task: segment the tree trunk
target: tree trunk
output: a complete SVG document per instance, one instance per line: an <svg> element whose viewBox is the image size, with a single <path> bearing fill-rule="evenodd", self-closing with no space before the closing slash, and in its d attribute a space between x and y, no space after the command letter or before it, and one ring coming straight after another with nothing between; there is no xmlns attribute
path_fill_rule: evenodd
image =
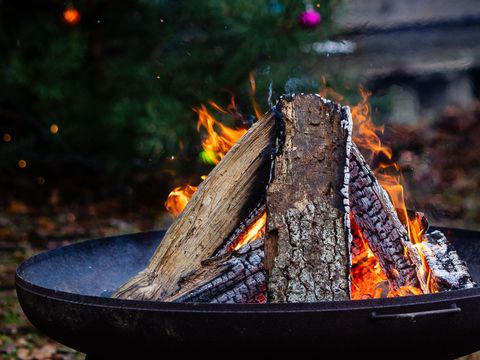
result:
<svg viewBox="0 0 480 360"><path fill-rule="evenodd" d="M265 262L268 273L268 294L270 302L312 302L326 300L349 300L349 249L348 156L351 143L351 116L347 107L341 107L316 95L303 95L281 98L278 104L278 109L282 114L285 137L282 150L277 153L274 164L274 177L267 191L267 232Z"/></svg>
<svg viewBox="0 0 480 360"><path fill-rule="evenodd" d="M152 258L147 268L132 278L113 295L120 298L151 300L163 300L178 290L182 279L200 269L202 261L213 256L235 231L241 221L251 217L250 212L257 208L262 199L270 176L273 138L275 130L275 120L273 114L269 113L250 128L248 132L233 146L223 159L212 171L205 181L201 183L197 190L185 209L168 230Z"/></svg>

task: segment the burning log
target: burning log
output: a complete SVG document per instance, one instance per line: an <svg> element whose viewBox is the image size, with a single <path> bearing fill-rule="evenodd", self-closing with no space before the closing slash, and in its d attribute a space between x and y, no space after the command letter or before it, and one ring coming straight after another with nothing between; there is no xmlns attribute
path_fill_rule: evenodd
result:
<svg viewBox="0 0 480 360"><path fill-rule="evenodd" d="M431 273L431 279L432 285L436 290L441 291L461 289L470 288L476 286L472 279L465 262L460 259L453 247L442 232L438 231L433 231L432 233L425 235L425 241L421 243L425 258Z"/></svg>
<svg viewBox="0 0 480 360"><path fill-rule="evenodd" d="M355 221L351 212L350 222L352 238L350 251L351 257L351 267L350 271L351 283L351 298L356 300L360 299L377 298L387 297L390 290L387 278L380 266L376 257L371 250L366 239Z"/></svg>
<svg viewBox="0 0 480 360"><path fill-rule="evenodd" d="M165 299L166 301L187 302L232 303L237 303L264 302L266 299L266 281L264 269L264 240L260 238L240 248L239 250L227 253L204 261L201 268L195 273L183 280L180 284L180 291Z"/></svg>
<svg viewBox="0 0 480 360"><path fill-rule="evenodd" d="M421 256L410 241L406 229L400 221L388 195L380 185L357 147L353 144L350 155L350 175L349 196L351 209L356 223L367 240L371 249L378 259L383 270L386 275L392 290L397 291L404 287L421 287L424 292L428 292L427 284L424 280Z"/></svg>
<svg viewBox="0 0 480 360"><path fill-rule="evenodd" d="M281 112L284 126L285 138L282 149L277 154L274 164L274 177L267 191L267 217L266 266L268 273L268 286L269 302L309 302L327 300L349 300L349 250L348 157L351 144L351 116L348 108L339 106L314 95L298 95L290 97L281 98L277 106Z"/></svg>
<svg viewBox="0 0 480 360"><path fill-rule="evenodd" d="M411 241L407 229L400 220L389 196L379 183L351 137L352 124L349 108L340 106L318 96L304 94L280 98L276 110L282 118L275 120L272 111L252 127L229 152L199 187L183 212L169 229L152 258L147 268L132 278L115 293L114 297L165 301L227 303L266 302L266 290L270 302L304 302L350 299L349 275L369 277L371 285L361 288L367 292L352 291L352 298L377 297L475 287L466 267L441 233L421 234L424 240ZM266 220L266 239L250 242L261 234ZM378 271L374 273L364 270L375 266ZM354 261L350 270L350 258L353 254ZM354 237L350 251L351 232Z"/></svg>
<svg viewBox="0 0 480 360"><path fill-rule="evenodd" d="M268 113L265 117L252 126L246 134L231 149L223 159L213 170L204 182L202 182L185 209L168 230L152 258L147 268L132 278L115 293L113 297L135 299L162 300L178 291L181 280L201 268L201 262L213 256L235 230L239 223L239 219L247 219L251 211L260 203L269 179L275 121L272 113Z"/></svg>

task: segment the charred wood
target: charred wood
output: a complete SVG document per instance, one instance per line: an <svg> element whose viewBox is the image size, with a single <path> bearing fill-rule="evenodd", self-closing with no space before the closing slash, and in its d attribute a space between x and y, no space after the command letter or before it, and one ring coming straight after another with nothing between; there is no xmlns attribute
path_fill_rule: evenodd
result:
<svg viewBox="0 0 480 360"><path fill-rule="evenodd" d="M431 278L432 286L439 291L453 290L470 288L476 286L472 279L467 266L465 262L461 260L452 245L447 239L443 233L439 231L435 231L425 235L425 241L421 243L427 264L431 273Z"/></svg>
<svg viewBox="0 0 480 360"><path fill-rule="evenodd" d="M204 261L201 269L182 281L180 285L181 291L166 299L166 301L187 302L226 303L242 303L259 302L266 297L266 282L264 268L264 239L258 239L244 246L237 251L232 252Z"/></svg>
<svg viewBox="0 0 480 360"><path fill-rule="evenodd" d="M377 257L382 268L389 281L391 290L397 291L406 286L420 287L424 292L428 294L428 287L422 275L422 260L418 251L409 240L407 231L399 219L388 195L378 182L373 173L355 144L353 144L350 155L350 174L349 195L351 210L355 220L369 244L370 248Z"/></svg>

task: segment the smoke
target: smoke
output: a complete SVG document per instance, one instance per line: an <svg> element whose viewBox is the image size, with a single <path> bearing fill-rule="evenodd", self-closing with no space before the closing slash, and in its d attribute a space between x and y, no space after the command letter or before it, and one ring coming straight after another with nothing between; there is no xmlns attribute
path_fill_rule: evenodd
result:
<svg viewBox="0 0 480 360"><path fill-rule="evenodd" d="M314 80L306 78L298 78L292 77L287 80L285 84L284 91L285 89L285 94L290 95L296 93L304 93L317 92L319 87L319 83Z"/></svg>
<svg viewBox="0 0 480 360"><path fill-rule="evenodd" d="M273 92L273 84L272 80L271 80L268 87L268 98L267 100L270 108L271 107L273 106L272 100Z"/></svg>

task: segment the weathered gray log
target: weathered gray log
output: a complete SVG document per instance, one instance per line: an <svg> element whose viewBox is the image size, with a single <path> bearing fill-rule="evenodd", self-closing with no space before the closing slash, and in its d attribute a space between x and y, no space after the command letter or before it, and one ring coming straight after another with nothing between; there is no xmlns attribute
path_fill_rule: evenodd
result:
<svg viewBox="0 0 480 360"><path fill-rule="evenodd" d="M248 131L231 149L200 185L185 209L170 227L150 261L148 267L132 278L113 295L120 298L151 300L162 300L178 290L180 280L200 269L202 261L213 256L235 230L240 221L249 217L249 213L258 206L259 194L264 194L269 178L273 138L275 131L274 116L270 113L253 125Z"/></svg>
<svg viewBox="0 0 480 360"><path fill-rule="evenodd" d="M258 302L261 298L266 299L266 282L264 268L264 239L258 239L244 246L237 251L226 253L203 262L202 268L181 282L180 291L165 299L165 301L188 302L221 303L241 303Z"/></svg>
<svg viewBox="0 0 480 360"><path fill-rule="evenodd" d="M432 287L440 291L444 291L471 288L477 285L472 279L467 266L465 262L461 260L453 247L442 232L438 231L434 231L425 235L425 241L421 243L425 258L431 273L431 277Z"/></svg>
<svg viewBox="0 0 480 360"><path fill-rule="evenodd" d="M371 249L377 257L382 268L388 278L391 290L395 291L405 286L420 287L425 294L429 292L422 266L422 260L418 251L409 240L407 231L400 221L388 195L378 182L373 173L355 144L353 143L350 155L350 176L349 195L351 210L355 220L368 242Z"/></svg>
<svg viewBox="0 0 480 360"><path fill-rule="evenodd" d="M268 275L268 294L269 302L312 302L326 300L349 300L349 249L348 158L352 124L349 109L326 100L317 95L302 95L282 97L276 106L282 115L285 136L282 149L276 154L273 179L267 190L267 230L265 262Z"/></svg>

